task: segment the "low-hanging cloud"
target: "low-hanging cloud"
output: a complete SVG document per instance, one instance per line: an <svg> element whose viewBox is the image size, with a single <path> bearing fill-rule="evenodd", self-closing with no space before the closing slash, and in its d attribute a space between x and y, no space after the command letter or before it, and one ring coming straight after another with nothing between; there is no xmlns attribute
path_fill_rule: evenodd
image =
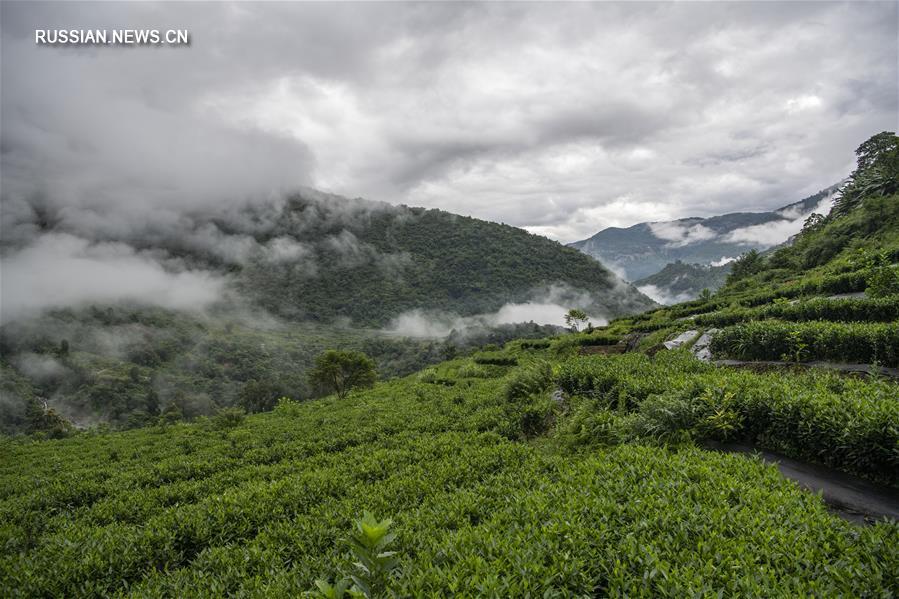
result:
<svg viewBox="0 0 899 599"><path fill-rule="evenodd" d="M727 256L723 256L719 259L711 262L710 265L714 267L718 267L723 266L732 262L738 258L736 257Z"/></svg>
<svg viewBox="0 0 899 599"><path fill-rule="evenodd" d="M666 305L670 305L687 301L692 300L695 296L689 292L685 292L680 294L672 293L668 290L652 284L638 286L638 290L660 304Z"/></svg>
<svg viewBox="0 0 899 599"><path fill-rule="evenodd" d="M42 383L63 377L71 371L58 360L52 356L30 352L23 352L14 355L12 359L13 365L22 373L33 380Z"/></svg>
<svg viewBox="0 0 899 599"><path fill-rule="evenodd" d="M529 301L506 303L495 312L463 317L452 313L416 309L405 312L393 319L385 329L386 332L410 337L437 338L445 337L454 331L459 334L507 324L530 323L566 327L565 314L573 307L585 308L590 320L594 325L601 326L608 323L608 319L594 308L590 307L592 299L589 293L561 284L556 284L533 290ZM619 290L613 289L608 293L613 294Z"/></svg>
<svg viewBox="0 0 899 599"><path fill-rule="evenodd" d="M385 329L386 332L407 337L430 338L442 338L454 333L464 335L470 332L506 324L531 323L545 325L566 326L564 318L569 308L558 304L533 302L506 303L497 312L464 317L452 313L427 311L418 309L405 312L393 319ZM595 325L605 325L608 321L600 316L591 316L590 320Z"/></svg>
<svg viewBox="0 0 899 599"><path fill-rule="evenodd" d="M208 272L190 270L175 272L168 271L155 259L142 255L129 246L118 243L93 244L86 240L67 234L48 234L40 237L34 244L2 258L2 285L0 289L0 323L36 314L44 309L98 302L103 303L126 301L185 310L200 310L221 297L225 280Z"/></svg>
<svg viewBox="0 0 899 599"><path fill-rule="evenodd" d="M672 247L682 247L696 243L709 240L717 237L717 233L711 229L701 224L691 224L690 222L672 221L667 222L657 222L649 223L649 227L653 235L660 239L667 241L667 246Z"/></svg>
<svg viewBox="0 0 899 599"><path fill-rule="evenodd" d="M835 201L836 193L831 193L822 199L811 211L803 212L797 209L793 209L779 212L785 219L736 229L721 237L724 242L736 243L765 248L774 246L783 243L801 231L806 220L813 213L828 215Z"/></svg>

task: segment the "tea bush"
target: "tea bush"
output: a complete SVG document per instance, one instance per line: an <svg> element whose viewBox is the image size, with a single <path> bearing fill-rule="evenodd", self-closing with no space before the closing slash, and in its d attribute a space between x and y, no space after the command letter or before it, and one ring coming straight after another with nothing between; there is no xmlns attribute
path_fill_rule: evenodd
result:
<svg viewBox="0 0 899 599"><path fill-rule="evenodd" d="M787 303L775 303L754 309L738 308L700 315L694 320L697 325L721 327L752 320L777 319L788 321L802 321L823 320L849 322L890 322L899 320L899 296L889 298L847 298L837 299L817 298L793 304Z"/></svg>
<svg viewBox="0 0 899 599"><path fill-rule="evenodd" d="M486 381L458 404L450 391L430 386L436 395L422 399L399 386L383 385L340 402L328 400L303 403L300 417L287 418L277 412L247 417L239 436L184 425L170 429L173 438L148 430L36 444L11 444L2 464L0 586L7 596L300 596L317 581L347 570L343 539L354 515L365 510L389 513L396 524L400 577L389 577L386 596L764 596L883 596L897 586L899 526L888 522L860 529L831 515L817 496L802 491L761 461L691 449L674 450L626 445L574 456L504 439L496 434L447 430L457 426L471 427L465 416L490 410L496 382ZM123 453L123 462L111 468L103 453L113 447L140 447L140 454ZM177 452L176 441L191 438L197 450L186 459ZM245 453L236 457L229 438Z"/></svg>
<svg viewBox="0 0 899 599"><path fill-rule="evenodd" d="M876 362L888 366L899 366L899 323L843 323L821 322L790 323L771 320L758 322L749 322L722 329L712 338L711 351L718 356L747 360L829 360L839 362L868 363Z"/></svg>
<svg viewBox="0 0 899 599"><path fill-rule="evenodd" d="M458 378L486 378L490 375L486 369L476 364L465 364L458 369L457 374Z"/></svg>
<svg viewBox="0 0 899 599"><path fill-rule="evenodd" d="M580 357L561 365L557 380L564 392L589 398L592 411L614 410L616 414L634 413L637 417L626 423L611 424L599 430L599 443L608 443L610 429L618 432L611 436L620 440L650 436L664 441L683 440L685 430L691 438L740 439L798 458L814 461L899 486L899 407L899 385L889 381L848 379L824 370L795 374L771 373L763 374L720 368L699 362L684 351L659 353L654 360L638 353L604 358ZM577 422L560 424L561 435L577 433L579 427L595 425L575 407L570 418ZM589 441L581 429L574 437L577 444Z"/></svg>
<svg viewBox="0 0 899 599"><path fill-rule="evenodd" d="M528 339L517 342L519 347L526 350L531 349L535 349L537 350L549 348L551 344L551 339Z"/></svg>

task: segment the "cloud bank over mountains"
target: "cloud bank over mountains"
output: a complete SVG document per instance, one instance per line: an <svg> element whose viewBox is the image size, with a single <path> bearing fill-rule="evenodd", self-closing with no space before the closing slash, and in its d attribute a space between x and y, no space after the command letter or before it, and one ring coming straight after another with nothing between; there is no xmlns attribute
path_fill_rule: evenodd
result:
<svg viewBox="0 0 899 599"><path fill-rule="evenodd" d="M791 197L802 197L846 175L853 161L850 149L876 131L894 127L897 110L897 4L889 2L492 4L74 3L2 3L3 206L35 200L71 211L91 210L94 217L144 219L267 196L303 184L350 196L432 207L504 222L568 242L605 227L778 206ZM190 47L55 47L34 45L33 30L37 28L190 28Z"/></svg>
<svg viewBox="0 0 899 599"><path fill-rule="evenodd" d="M832 192L823 197L811 210L802 211L800 205L774 212L783 219L747 226L720 233L701 223L696 223L690 220L647 223L652 234L659 239L667 242L666 246L670 248L680 248L707 241L717 241L754 247L766 248L781 244L800 232L806 220L813 213L828 215L838 193ZM709 263L717 267L731 260L723 255L720 261Z"/></svg>
<svg viewBox="0 0 899 599"><path fill-rule="evenodd" d="M200 303L221 285L211 274L150 250L162 235L180 235L180 244L211 248L225 264L261 259L315 272L302 239L283 238L262 247L253 239L253 223L225 230L221 224L248 202L262 210L302 185L355 197L431 207L513 225L566 242L610 226L776 207L846 176L853 163L850 149L876 131L894 127L897 110L897 5L893 3L606 3L574 4L76 3L1 3L0 167L2 171L0 253L4 275L3 310L17 310L26 304L12 284L38 295L57 271L61 298L98 298L107 276L122 284L139 271L150 287L129 286L127 292L172 305ZM35 28L189 28L191 46L121 47L35 45ZM704 227L660 225L653 231L673 245L688 245L711 235ZM731 238L769 242L793 232L798 221L777 230L748 228ZM363 258L367 249L345 237L333 239L333 251L348 260ZM402 266L403 256L386 257L385 270Z"/></svg>
<svg viewBox="0 0 899 599"><path fill-rule="evenodd" d="M827 195L811 211L799 212L795 209L778 212L785 220L739 228L728 233L723 237L723 241L738 243L766 248L783 243L801 231L806 219L814 213L827 216L832 208L837 195L835 191Z"/></svg>

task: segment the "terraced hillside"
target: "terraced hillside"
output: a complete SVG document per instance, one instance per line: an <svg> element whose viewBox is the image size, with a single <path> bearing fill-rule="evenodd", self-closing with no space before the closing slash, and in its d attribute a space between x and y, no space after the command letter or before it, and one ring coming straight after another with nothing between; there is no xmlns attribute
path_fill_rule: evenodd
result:
<svg viewBox="0 0 899 599"><path fill-rule="evenodd" d="M363 509L394 518L401 567L388 585L397 596L556 596L712 594L770 596L887 594L899 584L899 525L885 522L859 529L829 513L819 497L806 493L757 460L708 452L691 445L692 436L740 434L740 426L761 430L806 456L822 450L817 428L843 429L845 412L831 413L828 407L845 402L842 393L809 403L807 389L833 386L835 379L798 375L787 385L772 377L730 379L683 353L560 360L560 346L523 348L519 342L503 352L517 365L479 364L479 356L444 363L434 371L381 385L341 401L283 402L273 412L241 420L224 418L110 435L89 435L43 443L6 442L2 449L2 554L0 585L13 596L199 596L203 595L294 596L351 569L342 541ZM845 381L845 391L873 431L898 421L890 382ZM836 440L826 448L835 462L877 478L896 474L895 453L879 454L866 431L852 427L866 456ZM750 401L742 424L736 415L744 406L728 399L734 390L759 386L758 399L767 391L781 392L782 403L763 416ZM697 395L705 410L688 409L669 414L671 406L687 406L699 380L708 386ZM548 395L556 384L569 394L561 404ZM766 428L764 423L790 411L795 418Z"/></svg>
<svg viewBox="0 0 899 599"><path fill-rule="evenodd" d="M899 487L899 386L889 370L897 365L899 293L899 177L872 175L860 166L832 217L809 224L794 244L767 257L750 254L740 259L726 285L714 296L614 321L599 329L541 339L510 341L503 349L479 350L368 389L301 403L282 399L271 412L247 416L232 410L207 418L118 433L86 432L64 439L5 438L0 446L0 588L5 596L164 596L341 597L332 585L371 597L553 597L814 596L891 597L899 593L899 522L880 518L856 525L831 512L821 496L803 490L757 456L708 450L709 445L738 442L866 480L894 496ZM397 551L354 564L364 547L346 542L356 534L382 540L372 547ZM868 365L865 375L815 366L815 359ZM883 172L899 151L895 143L869 162ZM394 522L384 526L353 522L367 511ZM724 358L740 358L752 368L721 365ZM709 350L694 357L694 342Z"/></svg>

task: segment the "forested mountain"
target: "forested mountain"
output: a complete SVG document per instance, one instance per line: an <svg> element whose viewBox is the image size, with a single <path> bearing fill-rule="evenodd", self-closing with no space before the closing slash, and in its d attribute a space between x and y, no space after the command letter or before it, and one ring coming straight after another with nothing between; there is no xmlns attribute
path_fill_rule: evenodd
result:
<svg viewBox="0 0 899 599"><path fill-rule="evenodd" d="M625 278L630 281L637 281L659 272L668 264L679 261L704 265L720 266L728 259L732 259L751 249L761 250L780 244L799 231L806 218L813 213L826 214L838 186L834 185L802 200L769 212L739 212L704 218L686 218L673 221L642 223L626 228L613 227L602 230L590 238L568 244L573 247L624 273Z"/></svg>
<svg viewBox="0 0 899 599"><path fill-rule="evenodd" d="M464 316L494 312L506 304L540 301L552 296L557 302L573 304L603 318L650 308L652 302L604 268L600 263L558 243L517 228L440 211L385 204L304 190L276 203L249 206L221 215L184 220L179 229L162 231L151 228L122 240L139 248L165 251L193 266L224 273L237 291L254 303L283 318L327 323L348 318L356 326L383 326L405 310L445 311Z"/></svg>

